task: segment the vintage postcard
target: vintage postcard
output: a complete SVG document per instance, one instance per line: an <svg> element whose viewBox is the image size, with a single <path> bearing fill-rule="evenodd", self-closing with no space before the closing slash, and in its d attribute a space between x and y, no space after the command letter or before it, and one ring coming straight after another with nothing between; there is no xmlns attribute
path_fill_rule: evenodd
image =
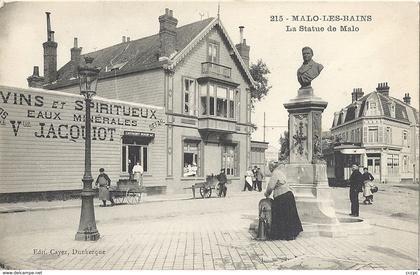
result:
<svg viewBox="0 0 420 275"><path fill-rule="evenodd" d="M86 2L64 1L38 2L0 2L0 264L3 274L38 274L63 271L204 270L278 270L282 271L345 270L357 271L398 270L407 274L417 274L419 250L418 226L419 180L419 4L415 2L358 2L214 1L204 2L96 1Z"/></svg>

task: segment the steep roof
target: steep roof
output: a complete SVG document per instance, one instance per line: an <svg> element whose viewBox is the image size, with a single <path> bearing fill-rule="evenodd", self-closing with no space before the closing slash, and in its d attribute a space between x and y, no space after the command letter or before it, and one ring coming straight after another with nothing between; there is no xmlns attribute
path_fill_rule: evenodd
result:
<svg viewBox="0 0 420 275"><path fill-rule="evenodd" d="M94 58L93 64L98 67L101 67L100 75L104 75L108 69L109 72L114 67L119 67L118 73L147 70L161 67L164 62L158 60L158 56L160 45L159 34L154 35L127 42L123 42L100 50L84 54L81 56L90 56ZM209 18L204 20L196 22L176 28L177 37L176 48L179 51L183 49L204 29L215 19L213 18ZM70 61L58 70L58 82L68 80L74 77L72 62Z"/></svg>
<svg viewBox="0 0 420 275"><path fill-rule="evenodd" d="M100 50L88 53L82 55L82 63L84 56L89 56L94 58L93 65L101 68L100 77L114 76L132 72L138 72L160 68L164 66L170 69L174 68L215 26L219 27L227 42L234 54L233 56L238 63L240 68L251 85L254 85L254 81L248 69L234 44L229 37L219 18L209 18L176 28L177 38L176 48L177 52L167 60L159 61L160 40L158 34L127 42L123 42ZM74 76L74 68L72 62L70 61L58 70L58 77L56 82L51 84L47 84L48 88L56 89L63 86L75 84L77 81ZM118 70L112 71L116 66Z"/></svg>
<svg viewBox="0 0 420 275"><path fill-rule="evenodd" d="M393 97L384 96L379 92L375 91L368 94L359 99L358 101L350 104L341 110L336 124L333 122L332 128L338 126L356 119L355 113L356 109L356 104L359 104L360 108L358 117L365 117L364 110L366 106L366 102L369 97L373 96L377 96L380 102L378 107L379 109L380 115L390 118L398 120L405 123L417 124L419 123L418 112L416 109ZM390 102L395 105L395 117L392 117L389 107ZM344 123L342 123L342 117L344 109L348 109L345 113ZM412 117L408 115L408 111L412 111L414 119L409 119Z"/></svg>

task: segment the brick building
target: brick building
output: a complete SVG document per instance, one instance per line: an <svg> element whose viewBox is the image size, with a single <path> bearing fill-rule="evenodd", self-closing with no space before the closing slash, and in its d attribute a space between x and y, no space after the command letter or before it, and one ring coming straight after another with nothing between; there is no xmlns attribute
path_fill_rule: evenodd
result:
<svg viewBox="0 0 420 275"><path fill-rule="evenodd" d="M329 152L328 159L329 177L338 181L347 180L351 172L351 164L355 162L369 169L377 181L382 183L418 180L419 158L418 150L419 138L419 112L410 105L411 101L410 96L407 92L402 100L390 96L390 88L387 83L379 83L375 91L365 95L360 87L352 92L352 103L334 114L334 118L331 130L331 134L336 142L333 151Z"/></svg>
<svg viewBox="0 0 420 275"><path fill-rule="evenodd" d="M162 143L128 136L121 137L119 155L121 162L121 169L118 176L123 179L129 177L132 166L127 164L139 160L150 167L145 173L144 182L146 186L159 188L165 192L177 192L195 182L202 181L206 175L218 173L224 167L235 188L241 188L241 179L250 163L251 142L250 137L251 126L250 115L250 90L254 83L249 71L249 54L250 48L243 37L243 27L240 27L241 39L239 44L234 44L219 18L210 18L179 27L172 10L166 9L164 14L158 17L159 33L154 35L134 40L125 36L119 44L83 55L76 37L71 52L71 60L57 70L57 43L54 39L54 33L51 29L50 18L47 12L47 40L44 44L44 77L40 76L37 66L28 78L29 86L78 94L77 66L83 62L83 57L89 56L94 58L93 64L101 68L97 90L99 95L106 98L163 107L165 115L165 136ZM151 147L161 147L163 154L143 154ZM93 162L100 161L93 157Z"/></svg>

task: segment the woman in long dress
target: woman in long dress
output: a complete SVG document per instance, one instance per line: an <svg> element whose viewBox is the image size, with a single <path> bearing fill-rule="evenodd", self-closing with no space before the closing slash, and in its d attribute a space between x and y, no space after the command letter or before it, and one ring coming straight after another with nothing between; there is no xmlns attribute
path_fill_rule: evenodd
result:
<svg viewBox="0 0 420 275"><path fill-rule="evenodd" d="M272 205L272 220L270 238L276 240L292 240L296 238L303 229L298 213L294 196L291 189L288 184L285 174L275 164L271 163L269 168L272 173L272 175L266 189L265 196L269 198L272 192L274 199Z"/></svg>

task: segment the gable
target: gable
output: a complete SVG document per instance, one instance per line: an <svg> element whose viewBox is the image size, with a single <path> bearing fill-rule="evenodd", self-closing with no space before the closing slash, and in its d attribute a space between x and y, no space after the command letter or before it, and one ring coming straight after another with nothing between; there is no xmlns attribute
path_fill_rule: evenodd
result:
<svg viewBox="0 0 420 275"><path fill-rule="evenodd" d="M206 38L209 33L214 29L219 29L221 35L225 40L225 45L228 50L233 53L229 55L238 63L237 65L239 69L244 75L248 83L252 86L254 86L254 81L250 73L249 69L246 65L236 48L234 44L228 35L221 22L219 18L216 18L204 29L181 51L172 58L170 66L168 67L172 69L179 63L198 45L199 45L202 40Z"/></svg>

